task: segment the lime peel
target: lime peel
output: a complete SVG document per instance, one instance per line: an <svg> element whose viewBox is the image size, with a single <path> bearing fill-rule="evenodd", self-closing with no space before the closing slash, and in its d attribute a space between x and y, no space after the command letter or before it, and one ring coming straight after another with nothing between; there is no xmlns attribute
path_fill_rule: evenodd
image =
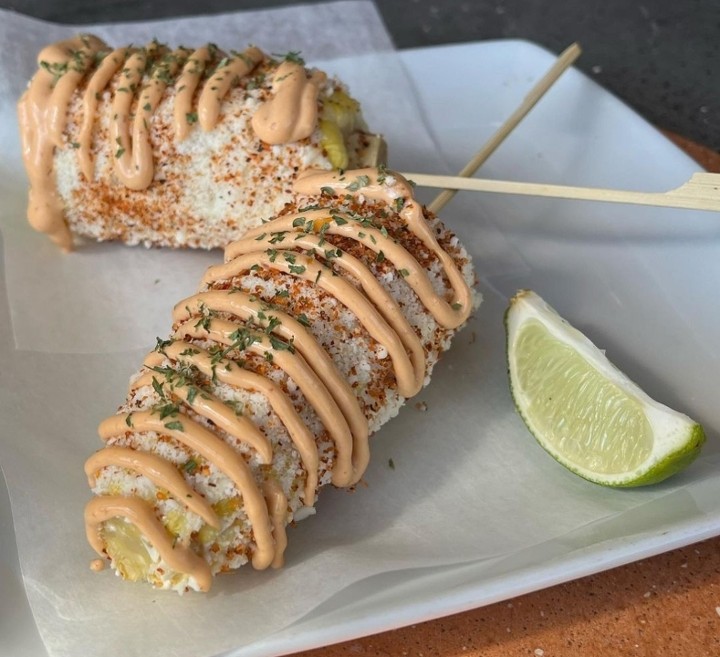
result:
<svg viewBox="0 0 720 657"><path fill-rule="evenodd" d="M510 387L516 408L529 430L544 449L560 463L575 473L598 484L616 487L632 487L657 483L688 466L698 455L705 440L703 428L688 417L652 399L610 362L590 340L566 321L532 290L521 290L511 300L505 316Z"/></svg>

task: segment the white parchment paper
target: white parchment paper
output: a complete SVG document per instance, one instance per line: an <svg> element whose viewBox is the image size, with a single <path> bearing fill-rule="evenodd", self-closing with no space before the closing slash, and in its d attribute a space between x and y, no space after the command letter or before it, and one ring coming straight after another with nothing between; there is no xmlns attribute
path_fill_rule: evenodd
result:
<svg viewBox="0 0 720 657"><path fill-rule="evenodd" d="M0 459L10 493L25 587L40 632L51 657L199 657L276 654L299 633L307 645L313 637L344 638L333 626L362 633L372 628L343 622L387 608L389 624L432 614L434 592L458 591L471 607L481 581L499 597L508 591L523 592L523 576L532 565L557 562L558 570L578 568L579 556L592 545L592 559L602 568L602 546L646 534L688 518L716 518L720 487L717 451L666 484L633 492L602 489L563 471L531 439L514 410L507 389L502 315L508 299L484 285L485 303L434 372L432 385L415 400L427 403L426 412L411 405L372 440L373 457L363 482L354 493L326 489L320 496L317 515L290 529L286 569L256 573L250 567L216 580L210 594L177 596L118 581L108 572L93 574L87 566L93 554L85 540L81 512L90 495L81 465L99 445L95 426L122 401L128 378L158 334L166 334L171 304L194 288L204 259L175 253L199 269L175 290L166 278L173 259L160 252L104 247L71 256L87 259L86 268L58 264L44 238L24 227L24 180L19 170L13 115L10 128L2 120L1 216L5 258L12 263L19 247L38 271L35 290L61 282L55 289L77 313L69 323L56 315L52 297L37 300L19 331L17 305L0 299ZM375 51L345 53L326 64L346 78L368 111L368 120L387 134L395 167L440 172L439 151L425 132L415 101L375 12L367 2L331 4L333 35L342 19L353 18L353 36L364 33ZM518 274L519 283L530 266L489 254L477 203L458 197L446 215L476 255L487 256L479 269L485 276ZM156 319L130 319L127 308L110 317L79 312L88 299L114 293L136 274L155 265L146 294L158 293L146 310L159 313ZM65 32L59 28L0 12L0 42L38 45ZM257 13L189 20L185 26L195 42L217 37L228 25L245 26ZM113 35L96 30L114 41L142 40L180 29L184 21L143 26L117 26ZM21 86L34 67L20 55L0 70L0 84ZM293 31L316 7L275 14L275 25L300 40L307 27ZM577 245L558 234L552 239L558 264L570 261ZM12 279L13 266L5 263L7 296L32 289L33 280ZM287 50L290 44L276 34L265 34L271 45L248 36L270 50ZM303 41L290 47L303 49L311 62L314 45ZM355 42L330 37L327 46ZM412 617L413 605L426 605ZM546 240L533 232L526 239Z"/></svg>
<svg viewBox="0 0 720 657"><path fill-rule="evenodd" d="M116 244L87 244L70 255L60 252L45 236L32 231L25 219L27 181L22 167L15 104L36 67L36 54L44 44L82 31L95 33L111 44L144 43L155 37L170 44L195 44L212 41L226 48L240 48L253 42L270 54L299 50L308 63L339 75L362 102L367 123L376 131L384 133L394 145L390 163L398 168L435 149L413 99L413 91L397 59L389 55L393 44L371 2L349 1L343 2L137 24L74 27L53 25L6 12L0 15L0 42L6 55L0 65L0 156L0 225L5 241L5 268L15 344L20 350L85 353L131 350L148 344L148 339L167 332L170 299L178 300L193 292L204 269L219 259L216 253L127 248ZM52 317L52 326L40 318L39 308L44 318ZM77 330L80 319L84 330Z"/></svg>

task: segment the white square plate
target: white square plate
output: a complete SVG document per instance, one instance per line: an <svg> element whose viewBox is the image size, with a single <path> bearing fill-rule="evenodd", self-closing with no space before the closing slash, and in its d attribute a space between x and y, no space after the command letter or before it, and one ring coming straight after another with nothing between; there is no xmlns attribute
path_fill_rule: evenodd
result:
<svg viewBox="0 0 720 657"><path fill-rule="evenodd" d="M428 394L433 409L443 402L443 386L487 373L488 383L476 393L491 395L492 413L471 420L480 439L499 418L511 428L507 436L517 453L524 453L539 479L551 480L553 496L539 501L547 505L572 505L576 479L544 456L513 414L503 370L502 314L508 296L521 287L532 287L611 355L612 359L651 395L703 422L709 438L702 458L662 494L649 497L644 504L506 555L459 564L398 570L352 583L300 620L275 635L227 654L255 657L297 651L472 608L651 555L720 533L720 481L716 430L720 416L714 393L720 369L716 336L720 318L715 289L720 278L720 222L716 214L462 193L441 213L474 255L486 299L477 324L477 342L451 353ZM656 191L667 190L687 180L698 167L630 109L576 71L569 71L483 168L481 175L498 178ZM401 169L442 173L459 169L522 100L529 87L551 66L554 56L531 44L514 40L405 51L400 56L415 84L418 102L438 142L435 157L416 160L413 149L394 144L391 165ZM8 528L12 527L6 493L0 489L0 525L2 532L0 590L5 592L1 612L25 605ZM508 503L525 482L512 477L512 464L491 459L478 464L472 475L480 480L489 473L503 482L485 501L488 525L492 525L497 499ZM42 655L29 615L14 610L26 638L15 654ZM377 445L377 459L386 460L401 443L392 436ZM393 425L397 435L424 424L409 413ZM475 361L454 380L448 368L462 366L470 354ZM370 125L382 125L381 117L368 117ZM518 514L517 523L533 521Z"/></svg>

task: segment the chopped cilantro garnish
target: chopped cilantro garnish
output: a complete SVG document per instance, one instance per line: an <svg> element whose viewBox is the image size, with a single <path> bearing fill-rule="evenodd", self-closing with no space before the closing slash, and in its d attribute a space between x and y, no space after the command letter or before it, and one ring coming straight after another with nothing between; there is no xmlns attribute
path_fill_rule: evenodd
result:
<svg viewBox="0 0 720 657"><path fill-rule="evenodd" d="M152 377L152 384L153 388L160 398L164 400L165 398L165 394L161 384L160 383L155 377Z"/></svg>
<svg viewBox="0 0 720 657"><path fill-rule="evenodd" d="M183 426L181 422L176 420L165 424L164 427L170 430L182 431L184 430Z"/></svg>
<svg viewBox="0 0 720 657"><path fill-rule="evenodd" d="M156 341L156 345L154 350L157 352L161 352L167 347L173 344L174 340L173 339L163 340L157 336Z"/></svg>
<svg viewBox="0 0 720 657"><path fill-rule="evenodd" d="M270 244L275 244L284 240L287 233L287 231L279 231L281 232L274 233L272 239L270 239Z"/></svg>
<svg viewBox="0 0 720 657"><path fill-rule="evenodd" d="M353 192L357 191L361 188L369 185L370 181L369 177L365 175L360 175L351 183L347 186L347 190Z"/></svg>
<svg viewBox="0 0 720 657"><path fill-rule="evenodd" d="M285 350L294 353L295 349L293 345L289 343L279 339L275 335L270 335L269 337L271 345L274 350L281 351Z"/></svg>

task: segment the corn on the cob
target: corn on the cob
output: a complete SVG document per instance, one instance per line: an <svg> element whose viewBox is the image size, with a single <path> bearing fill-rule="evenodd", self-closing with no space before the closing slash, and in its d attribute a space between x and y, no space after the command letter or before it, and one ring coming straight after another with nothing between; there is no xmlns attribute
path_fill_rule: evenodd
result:
<svg viewBox="0 0 720 657"><path fill-rule="evenodd" d="M144 48L111 48L94 36L84 35L46 47L38 56L39 68L18 105L24 157L31 184L28 215L31 224L68 250L79 237L158 246L221 248L291 200L291 185L298 171L309 167L334 168L377 163L382 140L367 133L359 107L340 82L315 69L306 69L296 52L279 59L269 58L256 47L225 53L212 44L194 50L168 47L155 41Z"/></svg>
<svg viewBox="0 0 720 657"><path fill-rule="evenodd" d="M428 382L432 368L477 303L470 258L454 236L435 216L424 214L405 179L381 168L337 173L315 171L300 175L294 200L278 216L226 248L226 263L208 269L199 292L175 305L173 331L168 340L160 341L132 381L126 402L99 427L106 446L90 458L85 468L95 495L86 510L88 539L125 579L149 581L158 588L207 590L214 574L234 569L250 560L257 569L282 563L286 524L303 517L314 504L317 490L325 485L352 486L360 479L369 459L368 438Z"/></svg>

